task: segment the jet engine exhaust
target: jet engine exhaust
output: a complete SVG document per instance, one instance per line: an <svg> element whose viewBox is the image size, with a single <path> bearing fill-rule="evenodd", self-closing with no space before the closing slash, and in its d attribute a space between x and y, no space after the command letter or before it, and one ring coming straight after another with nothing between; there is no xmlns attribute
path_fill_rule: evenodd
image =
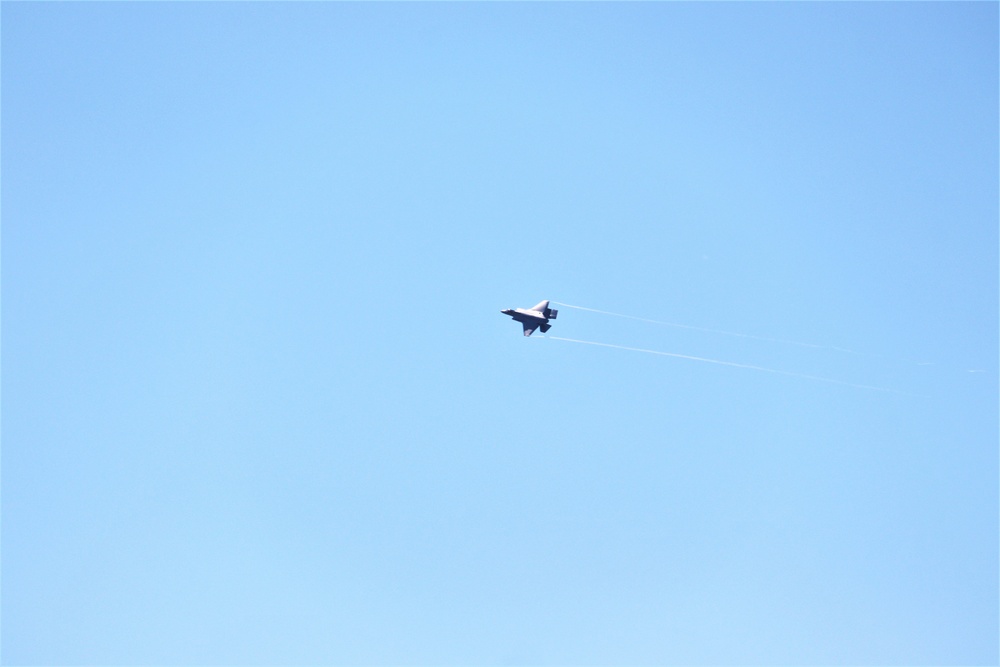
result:
<svg viewBox="0 0 1000 667"><path fill-rule="evenodd" d="M845 386L862 389L909 395L907 392L876 386L859 384L828 378L746 364L668 352L638 348L613 344L554 336L544 336L545 339L556 340L630 351L702 362L752 370ZM568 304L559 304L565 306Z"/></svg>
<svg viewBox="0 0 1000 667"><path fill-rule="evenodd" d="M864 353L838 347L791 340L767 337L729 331L694 326L645 318L559 302L552 301L564 307L650 323L659 325L717 334L750 339L817 349L828 349L850 354L864 355Z"/></svg>

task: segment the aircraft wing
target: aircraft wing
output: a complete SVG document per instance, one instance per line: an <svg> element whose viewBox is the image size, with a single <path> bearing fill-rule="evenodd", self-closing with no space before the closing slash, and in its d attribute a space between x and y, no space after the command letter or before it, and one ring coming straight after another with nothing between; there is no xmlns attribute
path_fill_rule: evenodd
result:
<svg viewBox="0 0 1000 667"><path fill-rule="evenodd" d="M538 327L540 323L536 323L522 322L524 336L530 336Z"/></svg>
<svg viewBox="0 0 1000 667"><path fill-rule="evenodd" d="M542 312L549 307L549 300L544 300L531 308L530 310L535 311Z"/></svg>

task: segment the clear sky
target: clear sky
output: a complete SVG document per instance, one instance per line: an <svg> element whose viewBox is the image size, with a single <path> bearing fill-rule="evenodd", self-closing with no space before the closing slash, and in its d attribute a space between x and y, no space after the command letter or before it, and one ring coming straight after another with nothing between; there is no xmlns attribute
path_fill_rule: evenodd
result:
<svg viewBox="0 0 1000 667"><path fill-rule="evenodd" d="M996 665L998 639L998 3L486 4L3 3L2 20L2 660L4 664L663 664ZM565 304L549 335L527 338L499 309L530 306L545 298Z"/></svg>

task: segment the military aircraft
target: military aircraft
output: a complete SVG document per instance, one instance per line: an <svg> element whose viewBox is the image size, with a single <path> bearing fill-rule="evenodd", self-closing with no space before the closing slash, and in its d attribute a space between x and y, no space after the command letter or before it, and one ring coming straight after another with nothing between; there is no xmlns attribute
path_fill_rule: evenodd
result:
<svg viewBox="0 0 1000 667"><path fill-rule="evenodd" d="M543 333L547 332L551 327L549 320L555 320L559 311L549 308L549 301L545 300L529 309L505 309L500 311L504 314L510 316L515 320L522 323L524 336L530 336L536 329L540 328Z"/></svg>

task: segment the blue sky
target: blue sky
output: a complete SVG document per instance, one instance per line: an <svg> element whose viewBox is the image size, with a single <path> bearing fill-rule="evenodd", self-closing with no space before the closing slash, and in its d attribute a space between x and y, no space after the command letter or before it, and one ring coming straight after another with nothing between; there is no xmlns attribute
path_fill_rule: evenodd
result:
<svg viewBox="0 0 1000 667"><path fill-rule="evenodd" d="M997 664L998 650L998 9L997 3L487 4L5 3L2 7L2 654L3 664ZM544 300L653 320L628 319L563 305L549 337L526 338L499 310ZM764 368L778 373L562 340L566 338Z"/></svg>

